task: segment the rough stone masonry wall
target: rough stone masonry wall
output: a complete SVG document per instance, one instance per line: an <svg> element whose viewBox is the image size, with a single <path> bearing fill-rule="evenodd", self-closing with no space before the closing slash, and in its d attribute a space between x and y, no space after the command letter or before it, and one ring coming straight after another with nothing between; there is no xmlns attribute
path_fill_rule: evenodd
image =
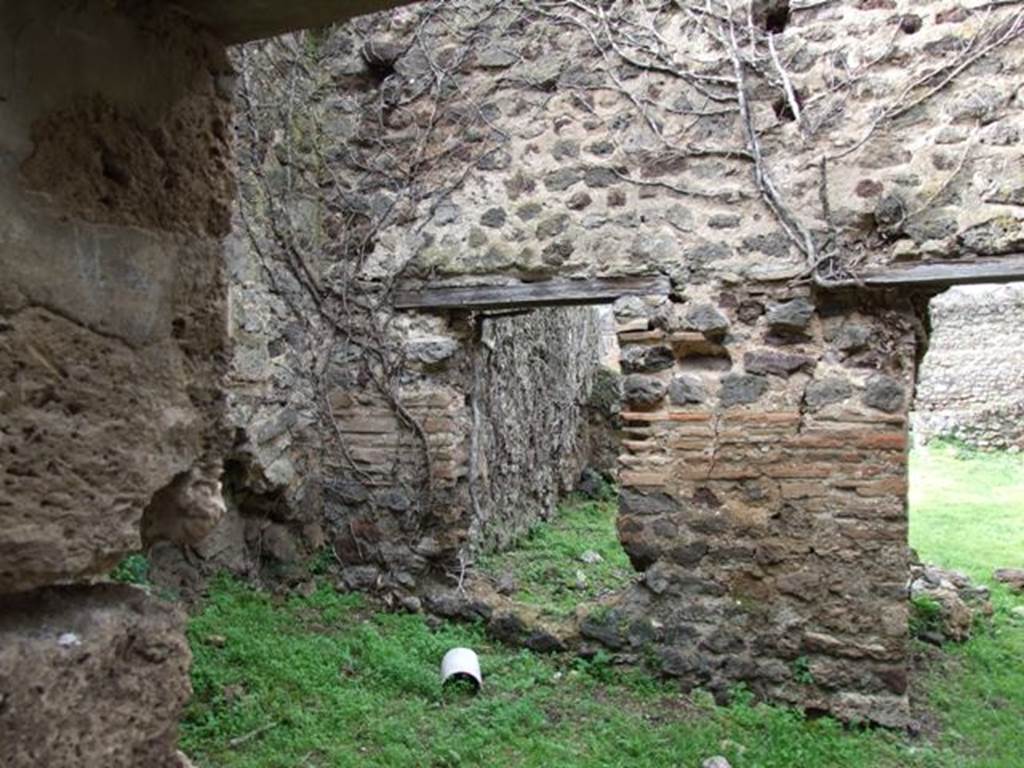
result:
<svg viewBox="0 0 1024 768"><path fill-rule="evenodd" d="M906 718L906 412L913 384L915 337L922 333L911 303L879 292L853 299L831 283L881 265L1014 254L1022 246L1019 192L1012 169L1020 162L1021 122L1019 84L1021 16L1016 8L885 1L792 6L784 19L755 3L751 19L722 5L571 4L447 2L374 19L315 41L325 71L323 91L301 102L323 116L325 144L300 140L264 159L276 173L283 154L293 170L330 158L321 188L334 190L337 209L365 224L371 246L352 258L354 280L385 298L397 277L408 287L661 272L672 278L672 295L618 306L626 398L620 536L644 580L612 611L584 622L584 635L625 651L652 650L665 673L721 691L741 679L763 694L842 714L896 725ZM392 331L420 336L422 319L394 321ZM468 345L470 328L450 337Z"/></svg>
<svg viewBox="0 0 1024 768"><path fill-rule="evenodd" d="M196 547L211 568L224 565L255 575L261 560L286 577L291 567L304 576L303 559L328 544L346 567L341 577L349 587L414 593L423 578L455 573L479 550L507 545L552 512L558 497L572 488L589 453L585 444L586 402L598 362L599 332L596 312L588 308L547 309L524 313L469 316L464 313L395 317L393 332L402 347L403 368L397 397L401 410L369 382L354 352L339 344L318 375L316 336L300 325L282 297L269 286L247 241L235 240L228 252L231 265L235 355L229 381L229 416L239 436L228 467L228 513L213 533ZM164 552L181 573L180 556Z"/></svg>
<svg viewBox="0 0 1024 768"><path fill-rule="evenodd" d="M1024 449L1024 290L1014 285L1001 286L966 286L952 289L932 299L929 306L931 329L928 351L921 365L912 421L915 440L926 441L938 437L953 437L980 448Z"/></svg>
<svg viewBox="0 0 1024 768"><path fill-rule="evenodd" d="M364 193L343 177L341 160L352 150L347 133L350 119L371 120L346 111L380 87L379 78L369 70L356 72L338 54L349 46L349 36L341 30L247 46L236 53L241 85L237 136L242 185L235 230L228 247L234 353L228 379L228 420L237 430L225 477L228 512L219 526L195 548L205 561L199 571L225 566L255 574L262 560L278 576L306 578L302 561L328 543L345 566L348 586L408 593L421 588L423 577L458 573L478 549L507 545L552 511L558 495L571 488L588 453L585 406L600 347L597 315L591 308L544 309L533 312L395 314L390 307L391 276L364 279L360 264L377 246L371 212L394 209L383 190ZM157 552L159 579L186 585L202 576L178 550L168 547ZM398 164L383 152L370 162ZM282 76L292 89L281 92Z"/></svg>
<svg viewBox="0 0 1024 768"><path fill-rule="evenodd" d="M905 411L914 373L914 330L905 307L862 303L836 296L812 296L804 289L737 286L695 290L687 303L625 301L618 306L624 378L623 453L620 459L620 540L644 580L602 617L583 622L583 635L625 651L652 650L663 673L723 694L734 680L744 680L759 694L852 718L899 725L906 718L906 434Z"/></svg>
<svg viewBox="0 0 1024 768"><path fill-rule="evenodd" d="M220 512L221 378L227 360L225 302L220 240L229 225L231 71L220 45L178 18L135 3L130 13L109 2L0 2L0 199L4 213L0 231L0 611L0 763L7 766L174 765L177 720L188 694L188 654L180 612L135 589L87 585L143 545L144 536L190 541L205 535Z"/></svg>

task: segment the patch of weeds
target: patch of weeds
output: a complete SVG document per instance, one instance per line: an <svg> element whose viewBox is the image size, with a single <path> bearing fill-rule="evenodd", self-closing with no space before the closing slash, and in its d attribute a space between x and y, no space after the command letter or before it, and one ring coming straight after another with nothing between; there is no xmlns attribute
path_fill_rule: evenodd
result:
<svg viewBox="0 0 1024 768"><path fill-rule="evenodd" d="M792 672L794 680L802 684L812 685L815 681L810 666L810 660L805 656L801 656L792 661Z"/></svg>
<svg viewBox="0 0 1024 768"><path fill-rule="evenodd" d="M227 579L217 580L188 630L194 656L192 675L195 693L182 725L183 747L200 768L268 768L302 766L529 768L552 765L568 768L657 768L700 765L709 755L722 754L737 768L792 768L806 765L848 768L1019 768L1024 750L1024 626L1011 617L1024 600L989 579L994 565L1012 564L1009 547L1019 540L1024 504L1020 504L1024 478L1005 471L1012 465L1000 457L961 462L944 453L929 468L933 482L910 505L914 543L926 560L976 573L991 586L995 615L964 644L947 646L940 658L949 661L919 674L926 699L942 725L932 741L884 729L848 728L828 717L809 718L797 710L755 702L748 689L735 689L729 706L716 706L708 693L681 694L674 686L603 657L580 663L565 655L540 655L492 642L479 627L444 622L428 625L423 616L376 613L364 599L322 586L309 597L274 598ZM450 696L441 686L438 667L445 652L455 646L473 647L480 657L485 687L475 696ZM950 483L951 476L971 485L973 493Z"/></svg>
<svg viewBox="0 0 1024 768"><path fill-rule="evenodd" d="M586 500L574 495L560 505L556 515L549 521L537 525L516 548L503 552L483 555L476 564L479 570L494 577L507 573L513 573L517 580L517 592L512 597L538 607L553 615L564 616L572 613L578 604L593 601L630 583L635 574L619 541L615 524L618 508L614 496L602 501Z"/></svg>
<svg viewBox="0 0 1024 768"><path fill-rule="evenodd" d="M330 544L322 548L309 559L306 564L310 575L315 576L323 576L334 572L337 568L337 561L332 550Z"/></svg>
<svg viewBox="0 0 1024 768"><path fill-rule="evenodd" d="M612 683L616 678L612 655L603 649L597 651L592 657L587 659L580 657L573 659L573 669L597 681L604 683Z"/></svg>
<svg viewBox="0 0 1024 768"><path fill-rule="evenodd" d="M147 558L142 553L135 553L125 557L110 574L110 578L116 582L128 584L143 585L148 584L150 564Z"/></svg>
<svg viewBox="0 0 1024 768"><path fill-rule="evenodd" d="M199 613L190 620L188 632L194 655L192 676L195 693L182 725L183 747L200 768L259 768L306 765L317 766L515 768L556 765L568 768L661 768L672 765L698 765L711 754L724 754L736 767L781 768L816 764L846 768L950 768L963 765L1014 766L1014 762L979 762L971 757L976 732L961 728L961 744L939 751L884 730L850 730L829 719L810 720L792 709L756 703L748 688L736 687L728 707L715 706L709 695L681 693L672 681L660 681L603 653L586 662L561 655L541 655L491 642L479 627L443 622L429 627L422 616L376 613L362 597L340 594L323 584L312 595L275 598L223 577L214 582ZM455 646L473 647L480 656L485 686L473 696L441 685L438 666L445 652ZM999 687L1007 707L1001 713L972 702L975 727L1001 716L1008 726L999 730L1007 751L1021 745L1008 724L1018 723L1017 694ZM1004 653L983 651L985 665L1013 663Z"/></svg>
<svg viewBox="0 0 1024 768"><path fill-rule="evenodd" d="M910 633L914 637L920 637L925 634L941 632L941 620L942 608L941 604L931 597L924 595L920 595L911 599L909 622Z"/></svg>

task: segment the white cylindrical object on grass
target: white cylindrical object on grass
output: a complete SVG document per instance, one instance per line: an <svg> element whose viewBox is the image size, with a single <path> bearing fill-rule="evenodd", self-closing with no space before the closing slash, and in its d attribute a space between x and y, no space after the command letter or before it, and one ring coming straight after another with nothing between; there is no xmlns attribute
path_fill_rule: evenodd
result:
<svg viewBox="0 0 1024 768"><path fill-rule="evenodd" d="M482 685L482 678L478 656L472 649L459 647L449 650L442 659L441 668L442 684L453 678L471 679L479 689Z"/></svg>

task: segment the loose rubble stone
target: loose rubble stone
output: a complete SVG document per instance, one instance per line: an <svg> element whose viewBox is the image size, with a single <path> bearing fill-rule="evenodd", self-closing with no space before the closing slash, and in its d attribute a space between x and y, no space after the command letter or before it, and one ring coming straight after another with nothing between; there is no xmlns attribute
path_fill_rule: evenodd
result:
<svg viewBox="0 0 1024 768"><path fill-rule="evenodd" d="M518 582L514 574L510 572L504 572L499 577L496 586L496 590L499 594L506 595L510 595L517 591L518 587Z"/></svg>
<svg viewBox="0 0 1024 768"><path fill-rule="evenodd" d="M930 639L929 633L938 632L938 643L945 639L960 643L970 636L976 613L991 615L992 611L987 588L975 585L962 573L930 565L912 564L911 570L910 593L912 600L928 599L940 607L935 627L929 624L933 617L927 616L917 616L923 639ZM926 607L915 606L914 611L929 611Z"/></svg>
<svg viewBox="0 0 1024 768"><path fill-rule="evenodd" d="M1006 568L1002 569L997 569L992 576L995 580L1005 584L1015 591L1020 592L1024 592L1024 569L1019 569Z"/></svg>

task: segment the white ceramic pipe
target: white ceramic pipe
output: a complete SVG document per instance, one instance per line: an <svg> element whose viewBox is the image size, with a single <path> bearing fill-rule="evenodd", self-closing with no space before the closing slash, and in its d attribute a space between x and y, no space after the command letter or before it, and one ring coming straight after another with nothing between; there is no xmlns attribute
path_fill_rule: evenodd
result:
<svg viewBox="0 0 1024 768"><path fill-rule="evenodd" d="M453 677L472 680L478 689L482 687L482 678L478 656L474 651L468 648L453 648L446 653L442 660L441 667L442 685Z"/></svg>

